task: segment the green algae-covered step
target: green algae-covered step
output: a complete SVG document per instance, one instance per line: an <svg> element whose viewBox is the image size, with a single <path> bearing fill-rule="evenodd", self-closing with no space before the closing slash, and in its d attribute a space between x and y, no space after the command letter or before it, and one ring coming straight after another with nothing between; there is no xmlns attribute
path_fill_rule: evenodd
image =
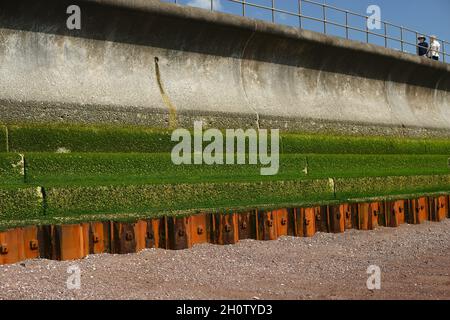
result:
<svg viewBox="0 0 450 320"><path fill-rule="evenodd" d="M26 153L26 173L28 182L39 183L77 183L85 181L102 183L108 182L135 182L158 183L200 182L241 181L258 181L292 179L301 178L306 175L303 171L306 166L306 157L302 155L294 155L282 156L282 165L277 175L271 176L261 176L261 168L268 166L250 164L238 165L193 165L177 165L173 163L169 153L162 154L142 153L74 153L66 154L44 153Z"/></svg>
<svg viewBox="0 0 450 320"><path fill-rule="evenodd" d="M293 207L324 203L335 200L346 201L353 198L384 197L402 194L417 194L433 192L450 192L450 175L430 175L426 176L412 176L322 179L282 181L198 183L162 184L119 184L99 185L95 184L45 186L46 215L53 216L68 216L72 215L142 213L155 214L173 211L181 212L231 210L236 208L244 210L270 206L277 207Z"/></svg>
<svg viewBox="0 0 450 320"><path fill-rule="evenodd" d="M272 206L314 203L333 200L333 186L327 178L322 180L286 181L244 182L230 183L226 182L218 183L166 184L101 185L59 186L45 187L46 201L46 214L56 216L66 216L84 214L116 214L144 212L150 214L173 211L181 212L226 210L255 208L259 206Z"/></svg>
<svg viewBox="0 0 450 320"><path fill-rule="evenodd" d="M25 158L26 182L38 184L59 184L93 182L97 183L116 182L175 183L202 182L225 182L298 180L327 178L426 175L450 174L447 155L373 155L303 154L281 155L279 161L279 169L276 175L262 177L260 169L269 165L205 165L174 165L170 154L132 153L71 153L67 154L45 153L26 153ZM14 160L5 161L5 167L12 171L11 163L18 163L18 155L5 154ZM21 179L16 171L9 176ZM0 164L2 158L0 153Z"/></svg>
<svg viewBox="0 0 450 320"><path fill-rule="evenodd" d="M47 185L42 187L22 185L0 186L0 222L19 221L24 225L27 221L46 220L53 218L73 218L103 215L110 219L140 214L150 218L162 215L186 214L196 212L215 212L241 210L250 210L260 208L302 207L325 204L338 200L342 202L357 198L385 197L403 194L421 194L433 192L450 192L450 175L429 175L421 176L374 177L356 178L329 178L323 179L246 182L216 182L156 184L142 183L124 183L108 184L90 183Z"/></svg>
<svg viewBox="0 0 450 320"><path fill-rule="evenodd" d="M347 178L341 178L335 179L336 199L364 198L373 197L385 197L393 195L406 194L417 194L435 192L443 192L450 193L450 174L444 175L427 175L407 176L373 177Z"/></svg>
<svg viewBox="0 0 450 320"><path fill-rule="evenodd" d="M440 139L436 138L418 139L394 137L348 136L339 135L285 134L282 137L282 149L283 153L304 153L327 154L371 154L375 155L390 154L411 154L415 155L446 154L450 154L450 139Z"/></svg>
<svg viewBox="0 0 450 320"><path fill-rule="evenodd" d="M25 165L24 156L20 154L12 153L0 153L0 185L11 184L19 184L24 182L25 172Z"/></svg>
<svg viewBox="0 0 450 320"><path fill-rule="evenodd" d="M177 142L171 141L172 131L168 130L153 129L144 127L130 127L98 125L94 126L67 124L50 125L38 124L23 124L21 125L8 125L8 130L0 125L0 152L6 151L6 140L8 140L9 150L13 152L111 152L121 153L126 152L159 153L170 152ZM281 133L280 138L280 152L287 154L415 154L450 154L450 139L434 138L419 139L394 137L349 136L341 135L307 134ZM5 138L8 131L8 139Z"/></svg>
<svg viewBox="0 0 450 320"><path fill-rule="evenodd" d="M8 186L0 185L0 220L6 220L11 219L15 220L22 219L29 219L43 217L44 212L43 195L42 188L37 186L17 185L10 185Z"/></svg>
<svg viewBox="0 0 450 320"><path fill-rule="evenodd" d="M62 125L8 125L9 147L10 152L118 152L169 152L172 148L174 144L171 140L171 133L163 130L157 130L141 127L92 126Z"/></svg>
<svg viewBox="0 0 450 320"><path fill-rule="evenodd" d="M312 178L327 177L345 178L350 177L408 176L419 175L431 175L450 174L450 168L448 165L448 155L433 155L385 154L376 155L370 154L365 155L357 154L316 154L314 155L307 155L308 169L308 176Z"/></svg>
<svg viewBox="0 0 450 320"><path fill-rule="evenodd" d="M8 144L7 140L8 138L7 127L2 125L0 125L0 152L7 152L8 150Z"/></svg>

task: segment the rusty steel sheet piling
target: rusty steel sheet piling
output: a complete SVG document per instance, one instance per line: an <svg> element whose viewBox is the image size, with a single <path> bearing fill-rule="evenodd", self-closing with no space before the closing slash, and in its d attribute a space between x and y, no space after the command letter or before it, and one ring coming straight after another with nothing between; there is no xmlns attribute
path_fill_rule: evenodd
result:
<svg viewBox="0 0 450 320"><path fill-rule="evenodd" d="M417 199L412 199L409 201L409 205L410 215L409 223L414 224L419 224L424 222L425 221L429 220L429 199L426 197L422 197Z"/></svg>
<svg viewBox="0 0 450 320"><path fill-rule="evenodd" d="M120 254L125 254L138 252L137 251L136 232L134 223L116 222L111 222L111 238L112 248L111 253Z"/></svg>
<svg viewBox="0 0 450 320"><path fill-rule="evenodd" d="M216 214L212 215L212 243L220 245L236 244L239 240L238 214L234 213L228 214L226 213L224 214Z"/></svg>
<svg viewBox="0 0 450 320"><path fill-rule="evenodd" d="M295 231L295 235L299 237L312 237L316 232L316 219L317 219L316 215L321 208L297 208L295 216L295 225L296 227Z"/></svg>
<svg viewBox="0 0 450 320"><path fill-rule="evenodd" d="M318 232L329 232L328 217L328 207L326 206L320 206L315 209L315 223L314 221L315 227L315 231Z"/></svg>
<svg viewBox="0 0 450 320"><path fill-rule="evenodd" d="M447 196L441 196L439 197L430 197L428 198L429 206L429 217L430 221L439 222L443 220L447 217L448 209L448 205L449 205Z"/></svg>
<svg viewBox="0 0 450 320"><path fill-rule="evenodd" d="M258 210L257 215L257 240L275 240L279 237L277 235L276 218L276 211L272 211Z"/></svg>
<svg viewBox="0 0 450 320"><path fill-rule="evenodd" d="M208 243L220 245L236 244L240 240L246 239L261 240L275 240L283 236L312 237L318 232L341 233L348 229L373 230L379 225L393 228L405 223L418 224L427 220L439 222L448 217L450 197L446 195L439 195L406 200L396 200L332 205L301 208L285 208L273 210L256 210L238 213L205 213L180 217L164 217L149 219L143 219L133 222L108 221L61 225L48 225L21 227L0 232L0 264L13 264L27 259L42 258L61 261L81 259L90 254L112 253L117 254L135 253L148 248L158 248L174 250L188 249L194 245Z"/></svg>
<svg viewBox="0 0 450 320"><path fill-rule="evenodd" d="M449 218L450 218L450 196L445 196L446 198L447 206L447 210L446 217Z"/></svg>
<svg viewBox="0 0 450 320"><path fill-rule="evenodd" d="M95 223L88 223L89 232L88 237L89 249L89 253L92 254L111 253L111 232L110 223L106 222L99 222Z"/></svg>
<svg viewBox="0 0 450 320"><path fill-rule="evenodd" d="M191 232L189 221L188 217L167 217L166 219L168 235L167 240L168 245L168 249L174 250L178 250L187 249L192 247Z"/></svg>
<svg viewBox="0 0 450 320"><path fill-rule="evenodd" d="M212 224L212 216L209 214L199 214L192 216L188 217L188 224L190 228L191 238L191 244L193 245L198 244L207 243L211 242Z"/></svg>
<svg viewBox="0 0 450 320"><path fill-rule="evenodd" d="M378 225L378 221L380 212L381 204L378 202L373 202L371 203L362 203L356 204L357 209L357 217L356 228L360 230L374 230Z"/></svg>
<svg viewBox="0 0 450 320"><path fill-rule="evenodd" d="M20 238L20 229L16 229L0 233L0 264L10 264L18 262L24 259L24 255L23 250L19 249L22 247L22 242Z"/></svg>
<svg viewBox="0 0 450 320"><path fill-rule="evenodd" d="M256 211L252 211L250 212L240 213L238 216L238 224L239 232L238 230L239 235L238 235L240 240L248 239L252 239L256 240L257 238L257 216Z"/></svg>
<svg viewBox="0 0 450 320"><path fill-rule="evenodd" d="M341 233L345 231L345 218L346 214L348 211L348 204L340 204L342 205L338 205L330 206L328 209L328 216L329 228L330 232L335 233Z"/></svg>
<svg viewBox="0 0 450 320"><path fill-rule="evenodd" d="M391 227L397 227L405 223L405 203L402 199L398 201L386 201L385 204L386 222L386 226Z"/></svg>
<svg viewBox="0 0 450 320"><path fill-rule="evenodd" d="M147 221L146 248L156 248L167 249L167 229L166 220L163 216L163 218L152 219Z"/></svg>
<svg viewBox="0 0 450 320"><path fill-rule="evenodd" d="M276 233L277 237L284 236L295 236L295 220L294 211L289 209L284 208L286 209L281 209L274 211L274 217L276 225Z"/></svg>

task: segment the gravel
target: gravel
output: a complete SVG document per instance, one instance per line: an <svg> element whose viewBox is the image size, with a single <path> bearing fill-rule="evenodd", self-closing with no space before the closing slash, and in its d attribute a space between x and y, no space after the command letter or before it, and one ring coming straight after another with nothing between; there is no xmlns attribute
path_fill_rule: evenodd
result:
<svg viewBox="0 0 450 320"><path fill-rule="evenodd" d="M175 251L148 249L136 254L124 255L93 255L81 260L64 262L35 259L12 265L0 266L0 299L254 299L450 299L450 219L440 223L427 222L421 225L403 225L399 228L379 228L373 232L350 230L342 234L317 233L313 238L283 237L275 241L266 242L246 240L232 246L198 245L189 250ZM368 278L367 269L371 264L381 267L381 290L368 290L366 283ZM68 267L77 265L81 272L81 289L68 289L66 282L69 276Z"/></svg>

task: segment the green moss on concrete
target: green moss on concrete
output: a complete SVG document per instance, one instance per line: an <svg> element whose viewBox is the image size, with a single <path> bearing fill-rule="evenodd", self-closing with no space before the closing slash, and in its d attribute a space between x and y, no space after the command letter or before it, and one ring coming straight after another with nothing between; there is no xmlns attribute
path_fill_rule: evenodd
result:
<svg viewBox="0 0 450 320"><path fill-rule="evenodd" d="M71 224L91 222L114 221L136 222L141 219L145 219L156 218L166 216L186 216L201 213L216 213L247 212L254 209L263 210L273 210L281 208L304 207L312 207L326 205L337 205L343 202L355 203L370 202L403 200L408 199L414 199L425 196L436 197L449 194L449 191L445 192L425 192L379 196L364 197L341 200L326 200L302 201L287 203L280 203L264 205L260 205L253 207L244 206L223 208L210 208L203 210L194 209L190 210L163 210L156 212L125 213L103 214L84 214L64 216L40 216L36 218L8 219L0 219L0 231L4 231L13 228L30 226L49 225Z"/></svg>
<svg viewBox="0 0 450 320"><path fill-rule="evenodd" d="M7 137L7 130L6 126L0 125L0 153L9 151L8 150L8 147L7 142L8 144Z"/></svg>
<svg viewBox="0 0 450 320"><path fill-rule="evenodd" d="M20 186L14 186L4 186L0 187L0 220L19 219L29 219L42 217L44 212L43 209L43 197L40 187Z"/></svg>
<svg viewBox="0 0 450 320"><path fill-rule="evenodd" d="M49 183L53 184L68 183L101 183L106 181L123 183L139 181L149 183L211 182L232 181L261 181L300 178L305 175L302 170L306 167L306 157L302 155L292 155L282 156L280 172L275 176L261 176L260 171L262 165L174 165L169 154L137 154L133 153L123 154L100 153L55 154L49 153L31 153L26 155L26 163L27 181L40 184Z"/></svg>
<svg viewBox="0 0 450 320"><path fill-rule="evenodd" d="M415 139L384 137L367 137L319 135L297 134L284 134L282 137L282 149L283 153L297 153L336 154L450 154L450 139Z"/></svg>
<svg viewBox="0 0 450 320"><path fill-rule="evenodd" d="M373 177L351 178L341 178L335 179L336 198L344 200L352 198L362 198L378 196L386 196L400 194L414 194L432 192L441 192L445 191L450 192L450 175L426 175L422 176L408 176L386 177Z"/></svg>
<svg viewBox="0 0 450 320"><path fill-rule="evenodd" d="M320 154L318 155L308 155L308 176L311 178L336 177L363 177L386 176L400 176L425 175L450 174L450 169L448 165L448 156L444 155L368 155L345 154L341 155L332 154L324 155Z"/></svg>
<svg viewBox="0 0 450 320"><path fill-rule="evenodd" d="M163 184L157 185L132 185L68 187L51 187L46 189L47 214L58 216L101 213L110 214L132 212L145 212L158 214L158 211L177 210L227 209L237 207L253 207L261 205L274 205L281 203L329 200L333 199L333 192L328 180L310 180L306 181L286 181L251 183L208 183L167 185Z"/></svg>
<svg viewBox="0 0 450 320"><path fill-rule="evenodd" d="M15 152L65 152L69 151L74 152L170 152L174 144L170 141L171 135L170 131L155 130L139 127L86 126L64 125L66 126L57 125L53 126L49 125L16 125L14 126L8 126L9 130L10 151Z"/></svg>
<svg viewBox="0 0 450 320"><path fill-rule="evenodd" d="M11 153L0 153L0 185L11 184L19 184L24 182L25 169L24 168L24 159L22 155Z"/></svg>
<svg viewBox="0 0 450 320"><path fill-rule="evenodd" d="M443 155L338 155L334 154L322 155L281 155L279 173L273 176L261 176L260 171L262 165L174 165L171 160L170 154L143 154L87 153L65 154L41 153L26 154L26 167L27 181L37 184L63 185L70 184L140 183L173 183L267 181L282 180L315 179L333 177L349 177L446 174L450 172L447 162L449 157Z"/></svg>
<svg viewBox="0 0 450 320"><path fill-rule="evenodd" d="M450 192L450 175L436 176L346 178L311 180L221 183L169 184L138 184L59 186L46 187L44 192L35 187L5 187L0 189L0 227L29 224L58 223L74 223L82 221L121 219L129 221L144 218L158 217L162 215L183 215L201 212L227 212L259 208L266 209L285 207L310 206L322 204L328 204L351 199L367 199L377 197L381 199L401 194L404 197L444 191ZM45 193L45 205L41 195Z"/></svg>
<svg viewBox="0 0 450 320"><path fill-rule="evenodd" d="M91 219L134 219L138 217L155 217L163 214L174 215L194 213L200 211L213 212L259 208L272 208L319 204L358 198L389 197L400 195L450 191L450 170L448 163L450 152L450 141L437 139L414 139L294 134L283 134L280 147L281 153L279 174L272 176L260 176L261 165L173 165L169 154L175 143L170 141L171 132L154 130L139 127L16 125L9 127L9 151L25 153L25 168L20 167L21 156L16 153L0 153L0 199L0 226L21 221L52 221L56 222L85 221ZM0 151L2 142L6 139L6 133L0 126ZM43 186L46 192L40 192L35 185ZM27 184L20 184L24 179Z"/></svg>
<svg viewBox="0 0 450 320"><path fill-rule="evenodd" d="M10 151L17 152L53 152L69 150L73 152L128 152L159 153L170 152L176 143L171 141L171 130L159 130L140 127L98 126L64 125L28 125L9 125L9 139ZM280 151L286 154L305 154L309 153L316 154L450 154L450 139L419 139L384 137L365 137L330 135L296 134L281 134ZM5 145L2 141L2 130L0 130L0 151Z"/></svg>

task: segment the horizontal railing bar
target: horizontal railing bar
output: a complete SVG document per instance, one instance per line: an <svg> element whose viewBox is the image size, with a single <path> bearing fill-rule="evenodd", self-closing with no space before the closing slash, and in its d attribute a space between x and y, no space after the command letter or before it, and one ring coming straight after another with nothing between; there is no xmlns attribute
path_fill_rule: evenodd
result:
<svg viewBox="0 0 450 320"><path fill-rule="evenodd" d="M323 6L331 9L345 13L351 14L357 16L365 18L368 18L368 16L362 14L347 10L342 9L328 4L320 3L314 1L308 0L302 0L302 2L314 4L319 6Z"/></svg>

